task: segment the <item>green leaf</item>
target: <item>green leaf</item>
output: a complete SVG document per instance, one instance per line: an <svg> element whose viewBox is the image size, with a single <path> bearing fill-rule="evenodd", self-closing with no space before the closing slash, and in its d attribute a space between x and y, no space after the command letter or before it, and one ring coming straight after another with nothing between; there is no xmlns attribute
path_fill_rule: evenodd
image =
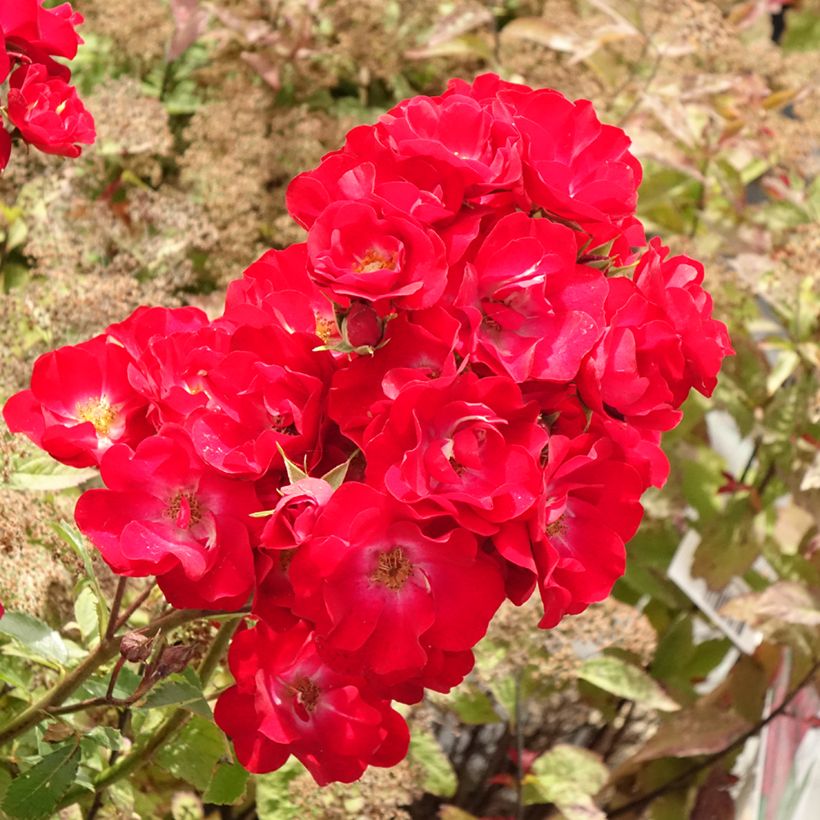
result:
<svg viewBox="0 0 820 820"><path fill-rule="evenodd" d="M30 655L64 667L74 655L65 641L57 632L40 620L26 613L7 611L0 621L0 633L15 639L24 647Z"/></svg>
<svg viewBox="0 0 820 820"><path fill-rule="evenodd" d="M446 798L451 797L455 794L457 787L457 778L450 761L434 737L429 733L421 731L414 731L411 737L409 755L410 759L422 768L423 773L422 784L424 789L432 794Z"/></svg>
<svg viewBox="0 0 820 820"><path fill-rule="evenodd" d="M302 813L292 802L290 796L290 783L306 771L298 760L291 757L284 765L277 770L268 774L256 776L256 809L258 820L294 820Z"/></svg>
<svg viewBox="0 0 820 820"><path fill-rule="evenodd" d="M701 540L696 549L692 564L692 575L697 578L703 578L709 587L715 590L720 590L727 586L735 576L741 575L748 570L760 553L760 546L752 530L753 511L748 498L740 497L731 500L723 512L704 526L701 532Z"/></svg>
<svg viewBox="0 0 820 820"><path fill-rule="evenodd" d="M102 623L107 625L108 613L106 600L93 567L93 563L84 538L76 526L64 521L51 524L54 531L65 541L82 563L86 576L93 585L96 595L100 628L102 629Z"/></svg>
<svg viewBox="0 0 820 820"><path fill-rule="evenodd" d="M85 643L89 645L94 637L99 637L100 626L98 600L92 586L85 583L74 601L74 612L76 620Z"/></svg>
<svg viewBox="0 0 820 820"><path fill-rule="evenodd" d="M26 666L23 659L4 658L2 666L0 669L0 681L15 689L20 690L15 694L31 701L31 692L29 691L32 677L31 669Z"/></svg>
<svg viewBox="0 0 820 820"><path fill-rule="evenodd" d="M51 753L30 769L12 781L7 790L3 803L3 809L9 816L18 820L37 820L51 815L61 797L74 782L80 760L79 745L75 743L70 743Z"/></svg>
<svg viewBox="0 0 820 820"><path fill-rule="evenodd" d="M790 11L785 32L782 41L782 48L787 51L808 51L820 48L820 19L815 10L809 7L802 11Z"/></svg>
<svg viewBox="0 0 820 820"><path fill-rule="evenodd" d="M493 707L491 699L483 692L474 688L467 687L454 690L448 697L442 699L443 703L453 710L458 716L461 722L470 725L478 725L499 722L501 719Z"/></svg>
<svg viewBox="0 0 820 820"><path fill-rule="evenodd" d="M64 465L46 455L32 457L18 464L10 474L8 484L12 489L36 491L57 491L75 487L98 475L98 471L94 468L76 468Z"/></svg>
<svg viewBox="0 0 820 820"><path fill-rule="evenodd" d="M203 798L206 803L220 805L229 805L237 801L244 793L249 776L249 772L237 763L220 765L216 770Z"/></svg>
<svg viewBox="0 0 820 820"><path fill-rule="evenodd" d="M0 768L0 805L2 805L9 786L12 780L10 773L5 768Z"/></svg>
<svg viewBox="0 0 820 820"><path fill-rule="evenodd" d="M596 754L576 746L559 744L538 758L533 764L532 773L525 778L526 785L531 787L525 794L525 803L554 803L568 820L592 820L606 817L594 804L592 797L603 788L609 778L609 771Z"/></svg>
<svg viewBox="0 0 820 820"><path fill-rule="evenodd" d="M196 678L195 672L191 677L181 674L173 674L159 685L152 689L140 703L138 708L151 709L172 706L186 709L207 719L213 718L210 707L204 698L201 686Z"/></svg>
<svg viewBox="0 0 820 820"><path fill-rule="evenodd" d="M609 655L588 659L579 670L578 677L614 695L638 702L643 706L663 711L673 711L680 708L679 704L670 698L657 682L641 669L618 658Z"/></svg>
<svg viewBox="0 0 820 820"><path fill-rule="evenodd" d="M674 676L680 671L681 666L687 662L693 652L692 616L686 616L674 623L665 633L659 642L651 668L652 674L656 677L664 679Z"/></svg>
<svg viewBox="0 0 820 820"><path fill-rule="evenodd" d="M493 678L490 683L490 688L494 697L506 713L509 723L515 723L516 703L516 685L515 680L511 674Z"/></svg>
<svg viewBox="0 0 820 820"><path fill-rule="evenodd" d="M696 645L691 656L680 671L690 679L697 680L705 679L714 668L720 664L732 647L731 641L726 638L713 638Z"/></svg>
<svg viewBox="0 0 820 820"><path fill-rule="evenodd" d="M215 724L202 718L195 716L183 729L174 741L160 748L155 757L156 763L175 777L185 781L201 791L206 790L213 776L215 766L226 751L226 741L224 736Z"/></svg>

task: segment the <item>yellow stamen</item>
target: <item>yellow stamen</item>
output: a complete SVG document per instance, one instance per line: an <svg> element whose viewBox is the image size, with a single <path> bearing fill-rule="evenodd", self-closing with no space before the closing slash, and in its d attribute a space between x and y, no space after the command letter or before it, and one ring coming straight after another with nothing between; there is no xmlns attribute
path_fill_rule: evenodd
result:
<svg viewBox="0 0 820 820"><path fill-rule="evenodd" d="M75 413L77 418L85 422L89 422L93 425L98 436L107 437L109 433L110 429L116 418L116 413L104 396L96 400L92 399L79 403L75 408Z"/></svg>

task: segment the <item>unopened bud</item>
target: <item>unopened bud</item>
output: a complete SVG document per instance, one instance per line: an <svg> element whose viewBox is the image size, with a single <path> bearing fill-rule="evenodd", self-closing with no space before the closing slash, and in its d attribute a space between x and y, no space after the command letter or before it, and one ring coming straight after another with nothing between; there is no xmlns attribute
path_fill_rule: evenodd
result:
<svg viewBox="0 0 820 820"><path fill-rule="evenodd" d="M136 663L146 661L150 655L153 643L153 638L145 636L140 633L132 631L124 635L120 644L120 653L127 661Z"/></svg>
<svg viewBox="0 0 820 820"><path fill-rule="evenodd" d="M174 673L181 672L189 663L194 653L195 647L192 645L177 645L167 647L163 650L152 674L158 678L163 678Z"/></svg>
<svg viewBox="0 0 820 820"><path fill-rule="evenodd" d="M371 305L365 302L354 302L343 321L343 332L348 343L354 348L365 346L375 347L382 339L384 323Z"/></svg>

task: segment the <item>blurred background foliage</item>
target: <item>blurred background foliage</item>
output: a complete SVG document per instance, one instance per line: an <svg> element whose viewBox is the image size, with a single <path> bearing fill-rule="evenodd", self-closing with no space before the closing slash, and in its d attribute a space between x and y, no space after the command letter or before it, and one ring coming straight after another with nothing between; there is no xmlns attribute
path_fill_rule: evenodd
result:
<svg viewBox="0 0 820 820"><path fill-rule="evenodd" d="M673 468L668 486L645 497L647 515L613 598L547 632L538 632L536 606L502 608L478 654L477 670L449 696L433 695L409 713L414 738L409 759L393 770L373 769L356 785L318 790L297 764L263 777L247 778L209 718L211 696L228 682L220 670L206 687L189 669L133 707L68 713L0 751L0 805L10 817L50 817L73 795L60 817L297 818L645 817L662 820L745 817L759 734L776 708L793 719L797 684L815 679L820 648L820 147L820 2L807 0L783 11L765 0L199 0L76 1L87 22L74 76L98 124L99 142L76 162L18 151L0 183L0 399L26 386L33 358L49 349L93 335L140 304L194 304L216 311L225 285L267 247L283 247L303 236L284 211L284 193L290 178L339 145L345 132L414 93L441 93L448 78L486 71L594 101L602 119L625 127L645 168L638 213L673 249L703 259L718 316L728 323L735 348L713 399L690 398L684 421L664 442ZM0 457L0 598L16 617L0 622L0 718L16 713L93 646L114 584L104 567L54 521L69 518L84 474L58 466L4 432ZM92 780L174 708L187 712L184 727L143 766L94 796ZM201 623L167 635L203 654L215 630ZM683 538L690 548L684 587L670 578L670 566ZM11 778L29 770L29 795L9 792ZM106 673L88 680L86 698L105 690ZM136 616L159 613L160 602L149 596ZM786 22L779 44L772 42L773 14ZM39 779L33 761L52 761ZM136 685L124 668L120 686Z"/></svg>

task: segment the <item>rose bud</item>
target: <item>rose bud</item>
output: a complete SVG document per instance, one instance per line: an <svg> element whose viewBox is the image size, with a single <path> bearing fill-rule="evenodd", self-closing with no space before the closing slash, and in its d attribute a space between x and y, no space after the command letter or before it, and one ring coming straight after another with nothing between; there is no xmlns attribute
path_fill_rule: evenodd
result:
<svg viewBox="0 0 820 820"><path fill-rule="evenodd" d="M154 678L164 678L171 674L181 672L189 663L193 655L195 647L192 645L174 645L164 649L159 659L153 672Z"/></svg>
<svg viewBox="0 0 820 820"><path fill-rule="evenodd" d="M136 663L146 661L151 653L153 642L153 638L141 634L137 632L132 631L123 636L120 645L120 653L127 661Z"/></svg>
<svg viewBox="0 0 820 820"><path fill-rule="evenodd" d="M343 336L352 347L368 346L375 347L381 340L383 335L384 323L370 304L363 302L354 302L343 320L342 327Z"/></svg>

